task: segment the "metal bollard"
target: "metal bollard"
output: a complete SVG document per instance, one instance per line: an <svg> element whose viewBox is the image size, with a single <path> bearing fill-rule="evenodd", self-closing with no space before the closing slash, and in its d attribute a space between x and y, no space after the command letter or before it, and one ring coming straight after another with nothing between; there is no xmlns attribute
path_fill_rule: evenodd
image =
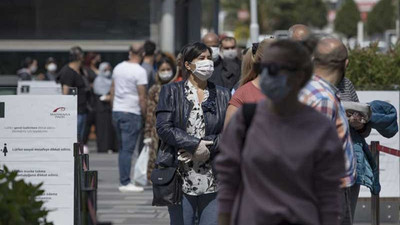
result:
<svg viewBox="0 0 400 225"><path fill-rule="evenodd" d="M371 211L372 225L379 225L380 223L380 205L379 194L377 195L372 195L371 198ZM379 142L374 141L372 142L371 143L371 152L376 164L378 171L379 171L379 149L378 151ZM379 173L378 174L378 181L379 179Z"/></svg>
<svg viewBox="0 0 400 225"><path fill-rule="evenodd" d="M86 171L84 172L85 176L85 187L83 191L87 194L87 199L84 201L87 203L88 213L89 213L88 218L88 223L89 225L93 225L97 224L96 212L97 210L97 194L98 176L98 172L96 171Z"/></svg>
<svg viewBox="0 0 400 225"><path fill-rule="evenodd" d="M77 225L81 225L81 171L80 150L80 143L74 143L74 224Z"/></svg>

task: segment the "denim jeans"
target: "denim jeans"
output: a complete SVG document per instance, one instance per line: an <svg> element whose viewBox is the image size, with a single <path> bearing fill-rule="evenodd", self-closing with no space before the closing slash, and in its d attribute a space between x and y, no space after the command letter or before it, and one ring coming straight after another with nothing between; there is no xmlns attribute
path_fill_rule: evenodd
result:
<svg viewBox="0 0 400 225"><path fill-rule="evenodd" d="M217 198L216 200L217 193L210 194L205 194L197 196L192 196L184 194L182 200L182 205L169 206L168 209L170 217L170 225L194 225L196 217L197 215L198 223L200 225L218 225L218 213Z"/></svg>
<svg viewBox="0 0 400 225"><path fill-rule="evenodd" d="M83 138L85 127L87 116L87 114L78 114L78 118L76 119L78 119L77 130L78 142L82 142L83 140Z"/></svg>
<svg viewBox="0 0 400 225"><path fill-rule="evenodd" d="M142 127L142 116L131 113L123 112L113 112L112 114L113 122L117 136L119 147L119 165L120 185L128 185L131 181L130 176L132 155L134 151L138 136Z"/></svg>

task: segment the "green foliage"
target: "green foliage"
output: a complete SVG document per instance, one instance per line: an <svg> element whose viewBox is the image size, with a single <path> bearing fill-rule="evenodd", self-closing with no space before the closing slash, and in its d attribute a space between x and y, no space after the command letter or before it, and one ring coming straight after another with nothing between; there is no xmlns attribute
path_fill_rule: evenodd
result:
<svg viewBox="0 0 400 225"><path fill-rule="evenodd" d="M336 31L343 34L344 35L349 38L357 35L357 24L360 20L360 13L354 0L346 0L338 11L336 15L336 18L334 22L335 31Z"/></svg>
<svg viewBox="0 0 400 225"><path fill-rule="evenodd" d="M241 42L242 39L243 41L248 39L250 35L249 26L245 24L240 24L235 28L234 33L234 35L238 42ZM245 43L238 43L240 44L244 44L245 46Z"/></svg>
<svg viewBox="0 0 400 225"><path fill-rule="evenodd" d="M396 7L392 4L392 0L380 0L375 6L368 16L367 26L367 30L368 34L372 35L375 34L381 34L385 32L386 30L395 28L395 18L396 16L395 11Z"/></svg>
<svg viewBox="0 0 400 225"><path fill-rule="evenodd" d="M269 33L275 30L286 30L292 25L301 23L313 27L321 28L327 24L327 7L323 0L302 0L300 5L298 0L269 0L267 1L263 0L258 2L258 20L260 27L260 33ZM226 28L234 28L237 20L237 11L240 9L250 10L249 0L222 0L222 9L228 13L226 20ZM247 21L248 25L249 21Z"/></svg>
<svg viewBox="0 0 400 225"><path fill-rule="evenodd" d="M261 8L263 11L259 13L267 13L268 17L267 18L268 27L264 27L271 31L274 30L287 30L291 26L295 24L304 24L312 27L316 27L321 28L327 24L327 7L325 3L321 0L302 0L300 5L298 0L270 0L265 2L265 6Z"/></svg>
<svg viewBox="0 0 400 225"><path fill-rule="evenodd" d="M377 43L374 43L368 48L351 50L349 56L349 65L346 72L346 76L352 81L357 90L399 90L400 80L400 45L397 45L387 53L380 53L378 50Z"/></svg>
<svg viewBox="0 0 400 225"><path fill-rule="evenodd" d="M16 180L17 172L8 170L8 168L4 166L4 171L0 173L0 225L49 225L53 224L46 221L46 217L49 211L43 208L43 201L36 200L36 198L44 193L44 191L40 189L43 184L35 185L30 183L26 183L22 180Z"/></svg>

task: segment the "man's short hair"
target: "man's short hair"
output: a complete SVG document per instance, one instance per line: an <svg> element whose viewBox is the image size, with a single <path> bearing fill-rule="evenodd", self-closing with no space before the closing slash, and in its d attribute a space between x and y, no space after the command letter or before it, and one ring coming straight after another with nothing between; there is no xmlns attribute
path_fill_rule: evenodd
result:
<svg viewBox="0 0 400 225"><path fill-rule="evenodd" d="M236 44L236 39L233 37L228 36L223 38L222 39L220 42L221 46L223 42L228 41L226 42L233 41L235 42L235 46Z"/></svg>
<svg viewBox="0 0 400 225"><path fill-rule="evenodd" d="M153 42L149 40L147 40L144 44L144 48L145 56L150 56L154 55L156 48L156 44Z"/></svg>
<svg viewBox="0 0 400 225"><path fill-rule="evenodd" d="M132 44L129 48L129 52L133 54L142 56L142 54L144 50L143 45L136 44Z"/></svg>
<svg viewBox="0 0 400 225"><path fill-rule="evenodd" d="M319 66L325 67L326 68L335 70L338 69L343 69L345 62L348 58L348 54L347 49L343 46L339 46L334 49L331 51L326 53L321 51L317 45L317 47L314 52L314 65Z"/></svg>
<svg viewBox="0 0 400 225"><path fill-rule="evenodd" d="M81 47L79 46L75 46L71 48L69 54L69 58L70 62L78 61L83 59L83 55L84 53Z"/></svg>

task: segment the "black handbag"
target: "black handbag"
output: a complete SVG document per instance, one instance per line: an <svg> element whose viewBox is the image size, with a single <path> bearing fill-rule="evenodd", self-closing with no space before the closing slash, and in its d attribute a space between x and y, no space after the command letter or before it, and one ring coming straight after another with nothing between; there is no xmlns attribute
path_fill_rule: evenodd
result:
<svg viewBox="0 0 400 225"><path fill-rule="evenodd" d="M153 199L152 206L168 206L172 205L181 204L182 196L182 179L177 168L171 167L165 168L157 168L153 170L151 175L151 179L153 186Z"/></svg>

